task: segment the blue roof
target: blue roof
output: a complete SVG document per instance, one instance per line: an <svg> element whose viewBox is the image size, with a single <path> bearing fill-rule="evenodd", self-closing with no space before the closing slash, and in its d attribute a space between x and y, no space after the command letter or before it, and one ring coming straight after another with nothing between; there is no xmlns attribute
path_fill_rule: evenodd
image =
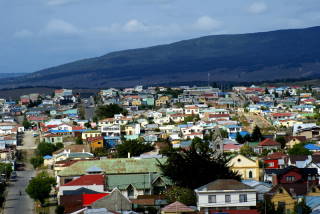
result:
<svg viewBox="0 0 320 214"><path fill-rule="evenodd" d="M306 205L308 206L312 209L313 209L319 206L320 204L320 196L307 196L305 197Z"/></svg>
<svg viewBox="0 0 320 214"><path fill-rule="evenodd" d="M46 159L52 159L52 156L48 155L47 155L42 158Z"/></svg>
<svg viewBox="0 0 320 214"><path fill-rule="evenodd" d="M311 150L320 150L320 147L315 145L316 144L308 144L304 146L306 149Z"/></svg>
<svg viewBox="0 0 320 214"><path fill-rule="evenodd" d="M243 137L247 135L248 134L250 133L246 131L242 131L238 133ZM235 133L230 133L229 136L231 139L235 139L237 134Z"/></svg>
<svg viewBox="0 0 320 214"><path fill-rule="evenodd" d="M118 136L105 136L104 139L107 140L119 140L122 139Z"/></svg>
<svg viewBox="0 0 320 214"><path fill-rule="evenodd" d="M99 167L96 166L92 166L90 167L85 171L88 172L102 172L103 170Z"/></svg>

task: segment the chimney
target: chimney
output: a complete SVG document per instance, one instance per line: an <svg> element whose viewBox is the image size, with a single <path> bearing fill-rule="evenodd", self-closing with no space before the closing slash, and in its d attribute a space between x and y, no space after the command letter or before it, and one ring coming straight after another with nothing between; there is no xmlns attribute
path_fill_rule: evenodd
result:
<svg viewBox="0 0 320 214"><path fill-rule="evenodd" d="M128 152L128 158L132 157L131 156L130 152Z"/></svg>
<svg viewBox="0 0 320 214"><path fill-rule="evenodd" d="M294 198L296 195L293 188L290 188L290 193Z"/></svg>
<svg viewBox="0 0 320 214"><path fill-rule="evenodd" d="M276 174L272 174L272 185L275 186L278 184L278 179Z"/></svg>

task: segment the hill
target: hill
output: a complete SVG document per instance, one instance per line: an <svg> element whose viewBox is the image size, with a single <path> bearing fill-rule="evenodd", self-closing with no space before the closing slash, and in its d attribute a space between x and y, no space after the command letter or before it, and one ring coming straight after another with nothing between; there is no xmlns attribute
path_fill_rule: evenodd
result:
<svg viewBox="0 0 320 214"><path fill-rule="evenodd" d="M217 35L182 41L170 44L151 47L113 52L99 57L82 60L46 69L20 77L9 78L0 87L17 87L29 85L38 86L85 87L92 88L132 86L138 84L146 85L177 82L206 81L210 72L210 81L231 81L235 82L311 78L320 78L320 31L320 27L311 27L313 28L284 30L245 34L223 35Z"/></svg>

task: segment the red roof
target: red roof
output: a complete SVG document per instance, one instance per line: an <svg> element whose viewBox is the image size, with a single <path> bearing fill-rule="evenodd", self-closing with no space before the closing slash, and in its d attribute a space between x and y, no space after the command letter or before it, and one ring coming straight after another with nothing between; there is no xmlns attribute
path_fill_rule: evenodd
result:
<svg viewBox="0 0 320 214"><path fill-rule="evenodd" d="M260 146L280 146L280 143L277 142L269 138L266 138L266 139L260 142L259 145Z"/></svg>
<svg viewBox="0 0 320 214"><path fill-rule="evenodd" d="M216 118L225 117L229 117L229 114L210 114L209 117L212 118Z"/></svg>
<svg viewBox="0 0 320 214"><path fill-rule="evenodd" d="M290 113L273 113L272 116L275 117L287 117L293 115Z"/></svg>
<svg viewBox="0 0 320 214"><path fill-rule="evenodd" d="M281 159L287 157L287 155L281 152L275 152L265 157L264 159L269 160L274 160Z"/></svg>
<svg viewBox="0 0 320 214"><path fill-rule="evenodd" d="M72 130L74 131L79 130L83 130L83 127L79 126L72 126Z"/></svg>
<svg viewBox="0 0 320 214"><path fill-rule="evenodd" d="M109 195L109 193L99 193L95 194L84 194L82 195L83 199L83 206L89 206L96 201L104 197Z"/></svg>
<svg viewBox="0 0 320 214"><path fill-rule="evenodd" d="M61 186L79 186L96 185L104 185L105 183L104 179L104 175L97 174L99 175L84 175L63 185Z"/></svg>

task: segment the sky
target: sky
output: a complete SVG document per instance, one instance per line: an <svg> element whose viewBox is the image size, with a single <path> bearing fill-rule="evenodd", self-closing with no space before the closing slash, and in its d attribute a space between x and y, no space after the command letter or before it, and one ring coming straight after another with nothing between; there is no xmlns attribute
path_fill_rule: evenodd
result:
<svg viewBox="0 0 320 214"><path fill-rule="evenodd" d="M245 33L267 31L280 29L301 28L320 25L320 5L319 0L266 0L262 1L256 0L0 0L0 73L21 72L32 72L85 58L89 58L103 55L113 51L151 46L209 35Z"/></svg>

